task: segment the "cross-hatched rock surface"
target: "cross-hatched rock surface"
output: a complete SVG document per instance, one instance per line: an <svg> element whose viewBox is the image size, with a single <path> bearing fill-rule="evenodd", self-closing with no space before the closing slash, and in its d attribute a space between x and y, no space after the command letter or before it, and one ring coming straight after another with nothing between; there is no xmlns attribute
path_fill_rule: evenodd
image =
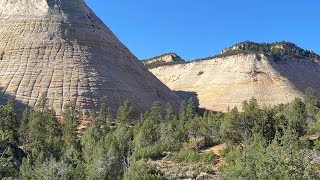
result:
<svg viewBox="0 0 320 180"><path fill-rule="evenodd" d="M296 98L303 98L305 90L309 87L312 88L315 93L319 95L320 91L320 65L317 59L291 57L287 56L279 57L272 57L268 55L260 54L241 54L239 55L229 56L221 58L213 58L199 61L195 61L185 64L163 66L149 70L154 74L164 83L173 90L178 91L180 95L187 94L193 94L198 99L200 107L216 111L225 111L229 108L237 107L241 109L243 101L248 100L252 98L256 98L261 106L271 106L290 102Z"/></svg>
<svg viewBox="0 0 320 180"><path fill-rule="evenodd" d="M87 6L83 0L0 0L0 72L1 104L11 97L15 97L22 105L35 106L41 94L47 94L48 104L61 114L64 106L74 100L87 115L90 110L98 110L99 99L103 96L108 96L112 113L115 113L118 107L127 99L134 105L136 115L149 108L154 101L159 101L163 104L168 102L177 107L180 99L144 67L140 61L125 47L105 25Z"/></svg>

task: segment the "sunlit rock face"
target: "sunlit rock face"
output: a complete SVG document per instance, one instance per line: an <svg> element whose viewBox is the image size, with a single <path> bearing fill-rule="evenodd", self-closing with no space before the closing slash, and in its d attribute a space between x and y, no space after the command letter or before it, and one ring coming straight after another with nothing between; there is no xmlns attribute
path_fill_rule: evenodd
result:
<svg viewBox="0 0 320 180"><path fill-rule="evenodd" d="M115 114L117 107L127 99L134 105L136 115L148 109L154 101L159 101L163 104L171 103L174 107L178 107L179 99L176 95L145 68L142 64L117 38L111 31L88 7L83 0L0 0L0 75L1 103L5 102L8 98L15 97L22 105L35 106L40 96L46 94L49 106L53 108L60 114L66 104L75 101L87 115L91 110L98 110L99 99L103 96L108 96L111 112Z"/></svg>
<svg viewBox="0 0 320 180"><path fill-rule="evenodd" d="M0 13L2 17L13 15L17 16L34 15L44 15L48 13L49 8L48 4L46 0L1 0L0 3Z"/></svg>
<svg viewBox="0 0 320 180"><path fill-rule="evenodd" d="M154 63L159 61L163 61L165 63L181 62L185 62L185 60L184 60L179 56L175 53L168 53L166 54L152 58L146 60L142 60L143 64L147 65L148 64Z"/></svg>
<svg viewBox="0 0 320 180"><path fill-rule="evenodd" d="M290 56L274 57L263 54L241 54L231 56L211 58L199 61L195 61L185 64L163 66L149 70L155 75L164 83L173 90L177 91L180 95L191 96L198 99L200 107L216 111L225 111L229 108L237 107L241 109L243 101L249 100L253 97L256 98L261 106L271 106L289 102L297 98L302 98L306 88L311 87L318 95L320 91L320 68L319 63L316 59L306 58L301 58Z"/></svg>

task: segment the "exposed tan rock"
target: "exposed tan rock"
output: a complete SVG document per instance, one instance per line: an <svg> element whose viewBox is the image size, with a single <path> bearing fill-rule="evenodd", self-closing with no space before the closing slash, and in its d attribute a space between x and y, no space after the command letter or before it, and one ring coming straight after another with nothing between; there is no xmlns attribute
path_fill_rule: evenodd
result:
<svg viewBox="0 0 320 180"><path fill-rule="evenodd" d="M149 64L159 61L162 61L166 63L177 62L185 62L181 57L174 53L169 53L159 56L151 58L147 60L144 60L142 61L144 65Z"/></svg>
<svg viewBox="0 0 320 180"><path fill-rule="evenodd" d="M245 46L244 44L237 44L239 45L235 45L229 48L227 48L221 51L221 54L224 54L229 52L230 51L242 50Z"/></svg>
<svg viewBox="0 0 320 180"><path fill-rule="evenodd" d="M142 63L149 69L150 69L165 65L180 64L186 63L186 61L181 58L181 57L174 53L169 53L165 54L162 54L164 55L154 57L147 60L142 60Z"/></svg>
<svg viewBox="0 0 320 180"><path fill-rule="evenodd" d="M316 93L320 91L320 69L319 62L310 59L289 57L282 57L275 59L263 54L250 54L246 55L242 54L220 58L213 58L201 61L195 61L185 64L163 66L149 70L154 74L164 83L173 90L180 91L179 94L195 94L199 100L200 107L216 111L226 111L228 107L232 108L236 106L240 109L244 100L248 100L254 97L258 100L259 104L263 106L270 106L289 102L298 97L303 97L306 87L312 87Z"/></svg>
<svg viewBox="0 0 320 180"><path fill-rule="evenodd" d="M149 108L153 102L157 100L163 103L169 102L177 107L179 98L173 93L146 69L142 64L115 36L104 24L87 6L83 0L0 0L0 86L2 94L1 99L1 104L9 97L14 97L23 104L34 107L40 95L46 93L50 104L60 115L65 104L75 100L87 115L89 110L97 110L99 99L103 96L108 96L113 114L121 103L127 98L133 103L136 115Z"/></svg>

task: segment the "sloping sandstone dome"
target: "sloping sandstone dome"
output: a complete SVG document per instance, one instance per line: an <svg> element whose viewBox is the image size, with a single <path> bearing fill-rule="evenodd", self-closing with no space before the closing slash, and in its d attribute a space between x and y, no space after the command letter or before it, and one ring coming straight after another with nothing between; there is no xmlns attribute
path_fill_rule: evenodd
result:
<svg viewBox="0 0 320 180"><path fill-rule="evenodd" d="M211 58L204 60L195 61L185 64L163 66L149 70L153 73L164 83L173 90L177 91L182 96L192 96L198 99L200 107L216 111L225 111L229 108L237 107L241 109L243 101L248 100L254 97L261 106L271 106L290 102L296 98L303 98L305 90L309 87L319 96L320 90L320 64L317 59L289 56L285 56L274 58L268 55L262 54L242 54L223 57Z"/></svg>
<svg viewBox="0 0 320 180"><path fill-rule="evenodd" d="M33 107L42 94L47 94L49 105L61 114L64 105L75 99L87 115L89 110L98 110L97 104L102 96L108 96L113 114L121 103L127 99L133 104L137 114L149 108L153 102L158 100L163 103L169 102L177 108L179 98L144 67L140 61L125 47L105 25L87 6L83 0L0 0L0 72L1 104L10 97L14 97L23 104Z"/></svg>

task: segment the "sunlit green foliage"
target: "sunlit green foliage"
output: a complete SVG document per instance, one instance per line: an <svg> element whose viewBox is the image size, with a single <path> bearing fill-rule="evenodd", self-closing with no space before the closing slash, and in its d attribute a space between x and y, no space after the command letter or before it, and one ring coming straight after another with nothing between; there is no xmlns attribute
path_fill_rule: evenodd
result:
<svg viewBox="0 0 320 180"><path fill-rule="evenodd" d="M84 133L79 134L77 128L82 118L78 107L73 103L65 105L63 116L59 123L54 111L47 106L46 99L42 98L34 109L26 109L20 121L18 120L14 101L10 101L5 105L0 107L0 178L41 179L131 179L161 179L161 172L149 165L150 161L165 159L178 163L195 164L201 164L211 167L216 163L217 156L210 152L202 152L203 149L219 143L226 143L228 148L221 152L227 163L220 169L225 179L319 179L320 169L320 100L309 90L306 94L305 100L297 99L289 104L266 108L260 107L255 99L244 102L241 112L236 107L225 113L206 112L202 115L198 114L191 99L187 102L182 102L179 111L169 104L164 106L156 101L149 110L138 118L132 114L134 107L127 101L121 105L115 117L110 114L106 98L101 99L100 114L92 113L91 121Z"/></svg>

